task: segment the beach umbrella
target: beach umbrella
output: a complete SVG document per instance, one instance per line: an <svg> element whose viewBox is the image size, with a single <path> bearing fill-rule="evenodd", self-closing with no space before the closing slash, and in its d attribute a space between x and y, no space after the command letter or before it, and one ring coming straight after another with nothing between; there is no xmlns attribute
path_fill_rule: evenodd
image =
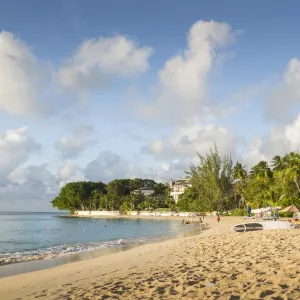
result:
<svg viewBox="0 0 300 300"><path fill-rule="evenodd" d="M294 217L295 217L296 212L299 212L298 208L294 205L290 205L292 206L289 206L281 210L281 212L288 212L293 213Z"/></svg>
<svg viewBox="0 0 300 300"><path fill-rule="evenodd" d="M296 212L300 212L299 211L295 205L290 205L292 206L289 206L281 210L281 212L294 212L292 213Z"/></svg>

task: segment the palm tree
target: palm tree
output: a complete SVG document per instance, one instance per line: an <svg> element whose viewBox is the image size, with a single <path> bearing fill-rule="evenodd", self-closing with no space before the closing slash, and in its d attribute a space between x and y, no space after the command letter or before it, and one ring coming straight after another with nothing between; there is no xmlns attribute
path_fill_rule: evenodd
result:
<svg viewBox="0 0 300 300"><path fill-rule="evenodd" d="M278 155L274 157L273 156L272 163L273 171L279 171L283 169L284 167L285 160L280 156Z"/></svg>
<svg viewBox="0 0 300 300"><path fill-rule="evenodd" d="M268 179L272 178L272 172L266 161L260 161L258 164L253 167L252 168L250 172L250 176L260 180L265 181Z"/></svg>
<svg viewBox="0 0 300 300"><path fill-rule="evenodd" d="M280 177L284 180L289 181L293 181L297 188L299 194L300 192L300 153L296 153L292 152L290 153L284 157L284 163L285 167L281 172Z"/></svg>
<svg viewBox="0 0 300 300"><path fill-rule="evenodd" d="M245 169L245 165L244 167L241 163L237 162L234 168L234 178L237 179L245 179L247 176L247 171Z"/></svg>
<svg viewBox="0 0 300 300"><path fill-rule="evenodd" d="M237 196L239 196L238 206L240 207L243 206L245 207L246 206L245 199L244 195L245 195L246 180L247 176L247 172L245 169L245 165L244 167L241 163L237 162L233 170L234 178L234 190L235 202L237 203L236 195Z"/></svg>

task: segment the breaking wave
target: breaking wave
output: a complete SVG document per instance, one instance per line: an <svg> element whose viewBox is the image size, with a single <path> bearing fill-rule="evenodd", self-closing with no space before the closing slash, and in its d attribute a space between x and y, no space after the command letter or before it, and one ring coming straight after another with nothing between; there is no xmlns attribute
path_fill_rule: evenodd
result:
<svg viewBox="0 0 300 300"><path fill-rule="evenodd" d="M20 252L6 253L0 253L0 265L10 264L15 263L38 260L55 258L67 256L92 251L99 250L107 248L113 248L131 244L144 243L153 239L149 238L141 238L139 239L120 239L113 241L96 242L72 244L68 245L60 245L37 249L33 250L29 250Z"/></svg>

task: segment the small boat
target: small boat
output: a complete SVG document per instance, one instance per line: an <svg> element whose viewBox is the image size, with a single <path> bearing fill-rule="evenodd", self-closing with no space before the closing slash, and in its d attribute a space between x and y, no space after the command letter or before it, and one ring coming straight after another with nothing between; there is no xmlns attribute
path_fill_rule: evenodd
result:
<svg viewBox="0 0 300 300"><path fill-rule="evenodd" d="M245 232L262 230L266 230L285 229L293 229L295 228L295 224L285 221L267 221L265 222L256 222L246 223L235 225L232 227L232 231L237 232Z"/></svg>

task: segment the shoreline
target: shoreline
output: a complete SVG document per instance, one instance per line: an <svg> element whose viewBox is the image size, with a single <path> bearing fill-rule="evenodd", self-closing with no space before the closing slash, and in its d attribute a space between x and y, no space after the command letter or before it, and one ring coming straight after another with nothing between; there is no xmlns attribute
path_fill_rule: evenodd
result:
<svg viewBox="0 0 300 300"><path fill-rule="evenodd" d="M234 233L229 231L232 225L241 222L241 218L221 218L220 225L214 220L210 224L210 228L197 235L178 238L139 246L126 251L104 255L96 258L72 263L49 269L17 275L0 279L0 297L7 300L19 298L24 299L104 299L108 298L123 299L147 299L151 297L163 299L213 299L217 298L226 299L257 299L269 296L293 299L299 299L300 295L299 283L300 255L299 230L282 230L244 233Z"/></svg>
<svg viewBox="0 0 300 300"><path fill-rule="evenodd" d="M180 220L189 218L190 217L178 216L155 216L131 215L120 215L116 216L112 215L105 216L105 215L94 216L74 215L69 215L67 216L57 216L60 218L82 218L101 219L111 219L109 218L116 219L120 218L125 219L153 219L158 220L156 219L167 220ZM205 215L205 219L208 218L214 218L216 217L206 216ZM199 218L199 216L195 217L193 217L194 219Z"/></svg>
<svg viewBox="0 0 300 300"><path fill-rule="evenodd" d="M48 269L67 264L92 259L105 255L126 251L139 246L144 245L162 242L163 241L185 237L199 234L205 230L208 230L208 228L201 229L196 228L195 224L190 224L186 226L193 226L189 231L166 236L156 237L152 237L144 238L143 237L144 241L139 241L135 243L131 243L121 244L118 246L107 247L100 249L91 250L73 254L48 258L40 258L36 259L13 262L0 265L0 279L16 275L28 273L30 272Z"/></svg>

